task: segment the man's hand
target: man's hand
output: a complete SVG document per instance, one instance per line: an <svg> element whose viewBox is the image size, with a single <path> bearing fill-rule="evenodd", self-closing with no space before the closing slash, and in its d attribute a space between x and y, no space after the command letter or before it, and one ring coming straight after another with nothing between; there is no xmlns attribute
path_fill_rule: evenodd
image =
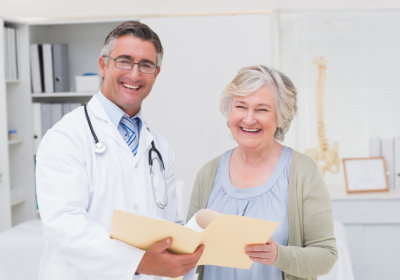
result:
<svg viewBox="0 0 400 280"><path fill-rule="evenodd" d="M172 238L170 237L157 242L150 247L144 255L136 271L141 274L154 275L169 277L173 277L174 278L188 273L194 268L202 254L204 249L204 245L199 246L194 253L190 254L174 254L168 251L168 249L172 243Z"/></svg>

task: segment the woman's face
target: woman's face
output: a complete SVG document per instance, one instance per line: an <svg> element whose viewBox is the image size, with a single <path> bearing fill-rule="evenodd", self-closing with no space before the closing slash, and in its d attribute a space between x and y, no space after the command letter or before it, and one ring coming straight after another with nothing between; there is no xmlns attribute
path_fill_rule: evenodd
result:
<svg viewBox="0 0 400 280"><path fill-rule="evenodd" d="M249 96L234 96L229 117L229 126L233 137L238 144L240 148L250 151L260 151L264 149L268 149L275 142L274 135L278 125L277 118L276 103L273 89L265 85Z"/></svg>

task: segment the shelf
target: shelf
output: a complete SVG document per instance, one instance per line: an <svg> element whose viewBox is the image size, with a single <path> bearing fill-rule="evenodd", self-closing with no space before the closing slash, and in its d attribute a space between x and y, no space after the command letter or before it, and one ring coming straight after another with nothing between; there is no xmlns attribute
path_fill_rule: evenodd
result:
<svg viewBox="0 0 400 280"><path fill-rule="evenodd" d="M13 145L18 144L23 142L24 141L20 138L16 138L18 139L8 140L8 144L11 145Z"/></svg>
<svg viewBox="0 0 400 280"><path fill-rule="evenodd" d="M388 191L376 192L354 193L346 193L345 187L343 186L336 185L332 186L328 186L328 190L332 201L343 201L368 200L400 200L400 190L396 189L391 189Z"/></svg>
<svg viewBox="0 0 400 280"><path fill-rule="evenodd" d="M26 201L26 197L20 194L20 191L17 189L12 188L10 191L10 196L11 206L13 206L13 207L21 204L25 202Z"/></svg>
<svg viewBox="0 0 400 280"><path fill-rule="evenodd" d="M18 197L16 198L11 201L11 205L12 207L16 206L25 202L27 200L23 197Z"/></svg>
<svg viewBox="0 0 400 280"><path fill-rule="evenodd" d="M21 81L18 79L16 80L6 80L6 83L9 84L19 83Z"/></svg>
<svg viewBox="0 0 400 280"><path fill-rule="evenodd" d="M33 93L32 96L32 101L35 102L66 102L85 102L89 101L91 97L97 93L98 92L60 92L58 93Z"/></svg>
<svg viewBox="0 0 400 280"><path fill-rule="evenodd" d="M32 98L39 98L58 97L90 97L97 93L93 92L59 92L57 93L34 93L32 94Z"/></svg>

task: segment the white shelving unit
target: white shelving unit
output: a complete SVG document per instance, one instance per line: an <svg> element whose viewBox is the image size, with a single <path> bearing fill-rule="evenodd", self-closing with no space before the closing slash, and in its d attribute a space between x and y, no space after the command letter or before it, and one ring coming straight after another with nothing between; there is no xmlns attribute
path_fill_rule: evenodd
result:
<svg viewBox="0 0 400 280"><path fill-rule="evenodd" d="M87 73L99 72L97 63L101 45L108 31L107 27L103 28L104 23L47 23L45 24L34 24L29 26L29 30L30 44L68 44L69 76L69 92L39 93L35 93L31 94L31 99L32 103L36 103L33 116L34 140L34 153L35 153L42 136L41 117L42 103L79 103L83 104L89 101L92 96L98 92L76 92L75 81L75 77ZM113 26L109 22L108 25Z"/></svg>
<svg viewBox="0 0 400 280"><path fill-rule="evenodd" d="M32 94L32 101L35 102L79 102L83 103L88 101L93 95L97 93L98 92L89 92L85 93L77 92L62 92L58 93L36 93Z"/></svg>
<svg viewBox="0 0 400 280"><path fill-rule="evenodd" d="M26 66L29 60L28 37L29 29L27 25L16 22L0 20L0 121L0 171L1 175L0 188L0 232L19 223L36 217L36 206L34 176L34 162L32 148L32 136L30 84L30 78L29 67ZM18 79L6 80L5 70L6 66L5 64L6 58L4 46L4 34L6 26L16 29L16 46ZM17 130L17 139L8 140L8 136L8 130Z"/></svg>

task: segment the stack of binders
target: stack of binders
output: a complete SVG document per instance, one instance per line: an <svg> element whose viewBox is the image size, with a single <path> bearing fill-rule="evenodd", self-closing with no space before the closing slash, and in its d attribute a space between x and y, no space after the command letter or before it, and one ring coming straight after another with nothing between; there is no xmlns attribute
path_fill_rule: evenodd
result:
<svg viewBox="0 0 400 280"><path fill-rule="evenodd" d="M400 190L400 137L384 138L377 137L373 137L369 139L370 156L373 157L384 156L387 169L387 175L390 189L395 189Z"/></svg>
<svg viewBox="0 0 400 280"><path fill-rule="evenodd" d="M69 73L68 44L30 44L30 64L31 70L32 92L37 93L70 92L69 81Z"/></svg>

